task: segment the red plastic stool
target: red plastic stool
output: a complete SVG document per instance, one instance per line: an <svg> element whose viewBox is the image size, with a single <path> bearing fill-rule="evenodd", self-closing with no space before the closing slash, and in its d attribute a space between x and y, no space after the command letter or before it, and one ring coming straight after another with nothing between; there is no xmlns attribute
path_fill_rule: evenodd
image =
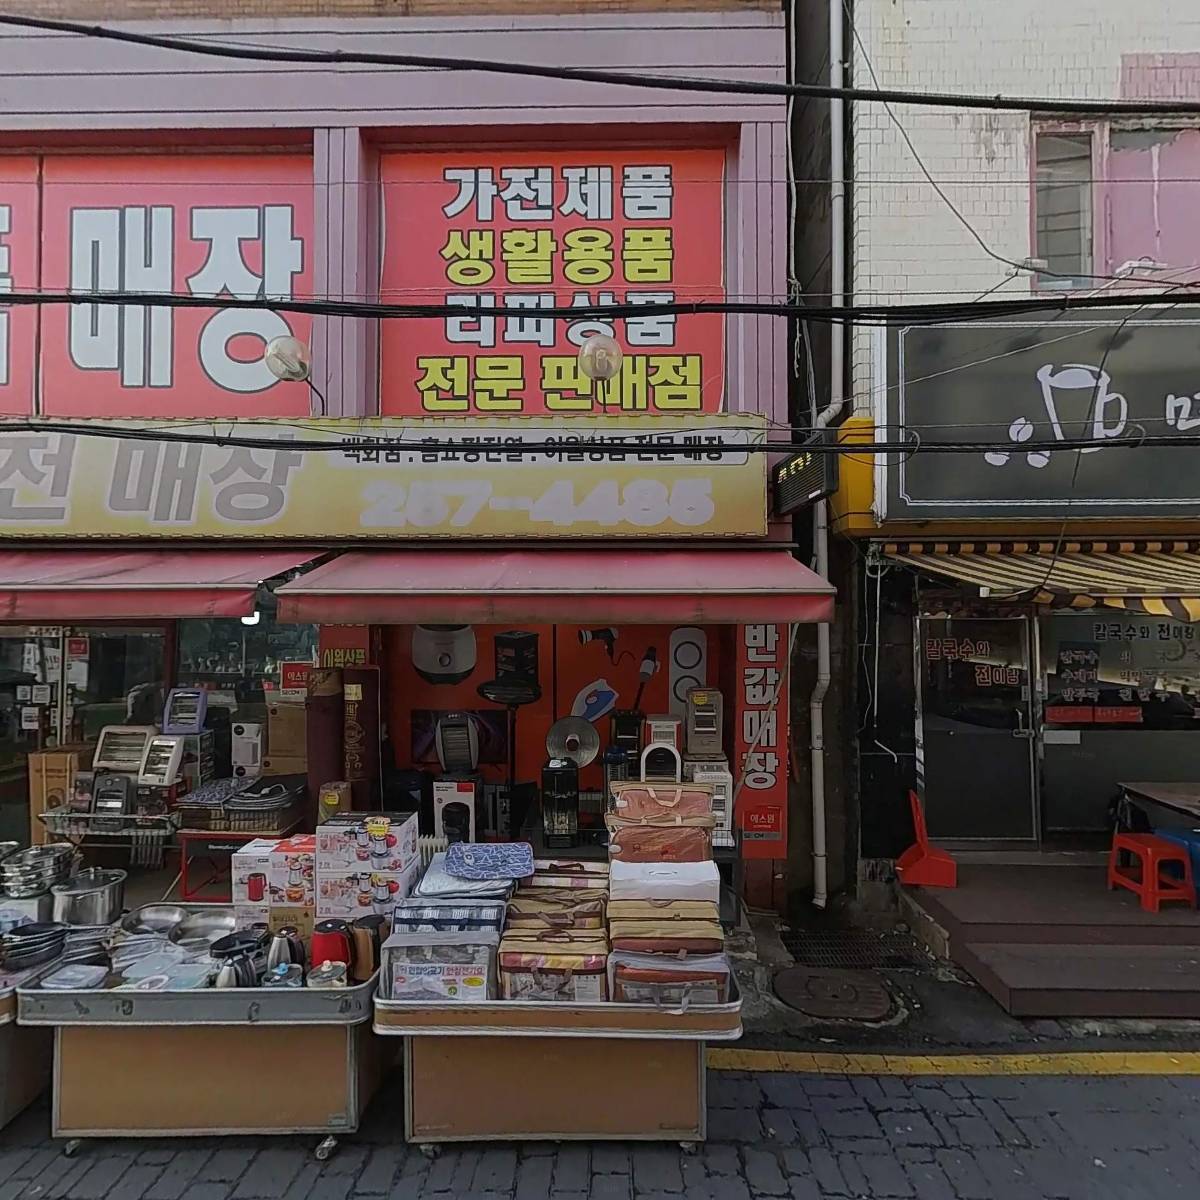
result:
<svg viewBox="0 0 1200 1200"><path fill-rule="evenodd" d="M898 878L904 885L955 888L957 884L957 866L955 860L946 852L932 847L929 842L921 801L915 791L909 791L909 798L916 841L895 861Z"/></svg>
<svg viewBox="0 0 1200 1200"><path fill-rule="evenodd" d="M1118 832L1114 836L1110 853L1107 878L1108 888L1124 887L1139 895L1142 910L1157 913L1163 901L1181 901L1195 908L1196 894L1191 870L1190 855L1186 848L1152 834ZM1121 851L1132 853L1140 865L1140 875L1120 865ZM1183 878L1174 877L1162 869L1169 864L1180 866Z"/></svg>

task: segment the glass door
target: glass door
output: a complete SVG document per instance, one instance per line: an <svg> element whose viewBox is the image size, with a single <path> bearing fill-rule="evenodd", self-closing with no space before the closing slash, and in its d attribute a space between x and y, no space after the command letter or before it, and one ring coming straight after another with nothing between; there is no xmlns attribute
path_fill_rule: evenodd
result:
<svg viewBox="0 0 1200 1200"><path fill-rule="evenodd" d="M925 808L929 835L936 840L1029 841L1037 837L1029 629L1026 618L994 619L922 616L918 621L917 668L920 689L917 718L918 762L923 774Z"/></svg>
<svg viewBox="0 0 1200 1200"><path fill-rule="evenodd" d="M61 692L62 630L51 627L0 626L0 841L16 840L25 845L29 840L27 755L56 745L61 735Z"/></svg>

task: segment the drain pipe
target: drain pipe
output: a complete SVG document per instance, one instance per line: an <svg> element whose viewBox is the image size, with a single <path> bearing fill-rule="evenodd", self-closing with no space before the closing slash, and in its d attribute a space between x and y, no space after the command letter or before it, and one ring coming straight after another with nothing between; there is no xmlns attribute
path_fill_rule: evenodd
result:
<svg viewBox="0 0 1200 1200"><path fill-rule="evenodd" d="M828 901L825 769L824 703L831 679L831 624L817 624L817 678L810 700L810 740L812 797L814 906L824 909ZM834 96L830 101L830 152L831 204L830 221L831 307L842 307L845 303L846 271L845 253L846 205L845 170L845 102ZM829 427L845 406L844 374L846 341L844 324L835 321L830 327L830 402L816 417L817 428ZM830 87L844 87L844 0L828 0ZM829 502L822 500L814 507L813 524L816 573L826 579L829 572Z"/></svg>

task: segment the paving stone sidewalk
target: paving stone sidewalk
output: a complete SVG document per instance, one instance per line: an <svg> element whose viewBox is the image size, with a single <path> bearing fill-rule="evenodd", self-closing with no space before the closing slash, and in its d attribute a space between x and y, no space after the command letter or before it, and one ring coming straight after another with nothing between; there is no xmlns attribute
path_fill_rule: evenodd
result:
<svg viewBox="0 0 1200 1200"><path fill-rule="evenodd" d="M912 1078L710 1073L709 1142L695 1155L653 1144L489 1144L447 1149L433 1162L400 1140L400 1093L391 1086L374 1103L365 1126L323 1164L313 1160L316 1138L110 1141L87 1143L70 1159L48 1138L45 1106L29 1111L0 1136L0 1200L406 1200L490 1198L498 1200L729 1200L869 1197L873 1200L1146 1200L1197 1195L1200 1184L1200 1078Z"/></svg>

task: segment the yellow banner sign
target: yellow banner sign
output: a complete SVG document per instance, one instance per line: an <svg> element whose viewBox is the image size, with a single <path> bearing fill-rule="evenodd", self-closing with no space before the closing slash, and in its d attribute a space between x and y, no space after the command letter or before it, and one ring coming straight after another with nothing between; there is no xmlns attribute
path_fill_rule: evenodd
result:
<svg viewBox="0 0 1200 1200"><path fill-rule="evenodd" d="M495 422L377 418L267 421L91 421L95 433L55 427L25 433L17 422L0 422L0 537L275 538L288 540L529 537L580 538L762 536L766 531L766 495L765 420L747 415L708 415L691 418L642 417L627 423L608 418L518 419Z"/></svg>

